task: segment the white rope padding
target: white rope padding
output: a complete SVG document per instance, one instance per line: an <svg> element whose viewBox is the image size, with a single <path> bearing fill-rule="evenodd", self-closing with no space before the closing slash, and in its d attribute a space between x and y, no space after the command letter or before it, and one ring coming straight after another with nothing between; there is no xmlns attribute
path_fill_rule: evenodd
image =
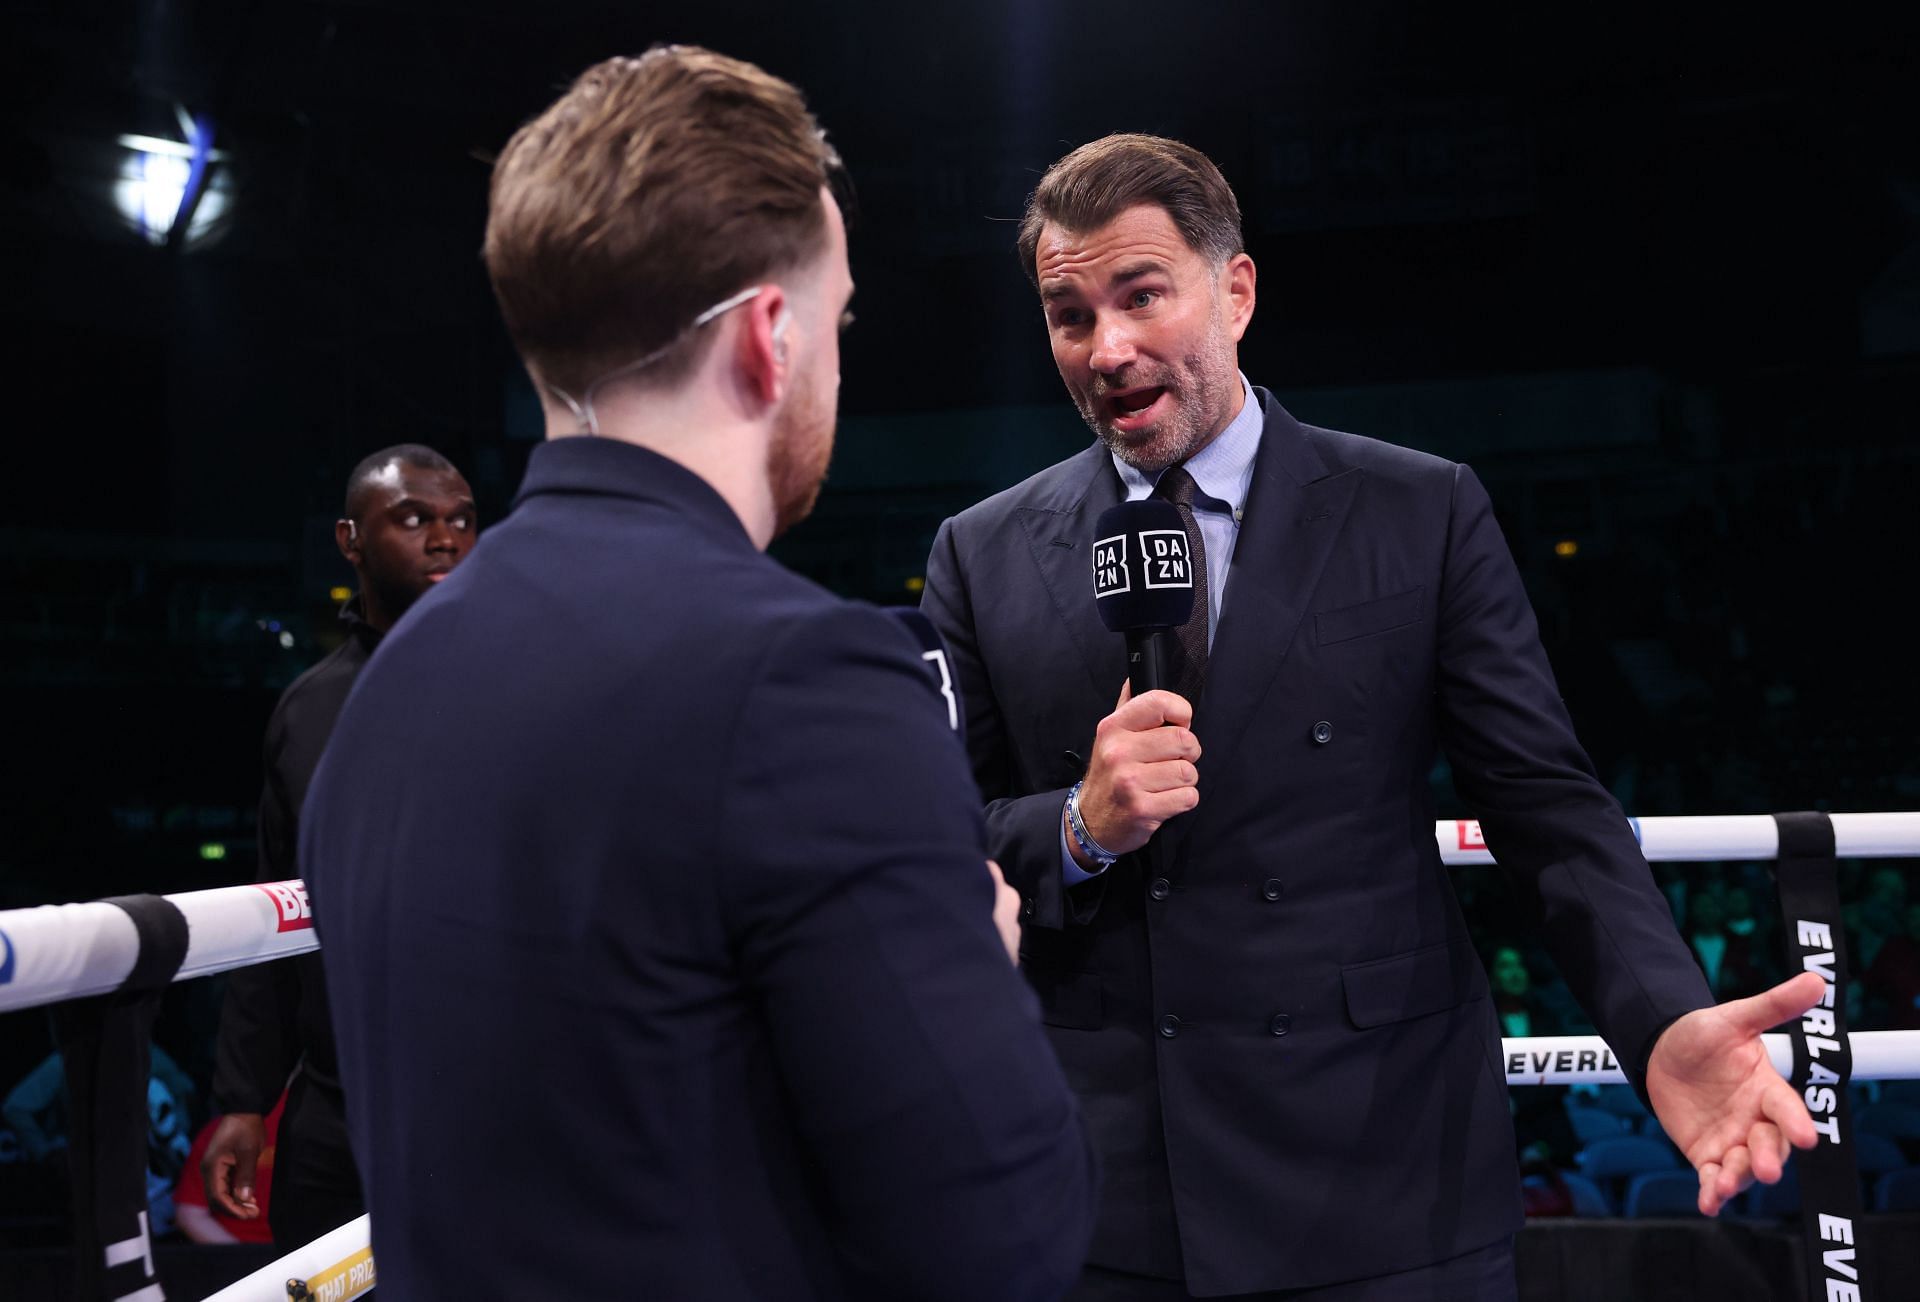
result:
<svg viewBox="0 0 1920 1302"><path fill-rule="evenodd" d="M1503 1061L1509 1086L1520 1086L1625 1083L1626 1078L1605 1041L1596 1035L1578 1036L1546 1036L1503 1039ZM1853 1032L1848 1036L1852 1057L1851 1080L1920 1080L1920 1031ZM1790 1078L1792 1063L1791 1041L1786 1034L1768 1034L1761 1037L1773 1066L1782 1076Z"/></svg>
<svg viewBox="0 0 1920 1302"><path fill-rule="evenodd" d="M0 911L0 1012L112 992L132 973L140 943L130 915L112 904L91 902ZM186 917L189 936L188 952L174 980L199 977L319 948L302 882L296 881L218 888L165 896Z"/></svg>
<svg viewBox="0 0 1920 1302"><path fill-rule="evenodd" d="M117 990L133 967L139 942L130 917L114 906L97 902L0 911L0 1012ZM304 889L298 880L197 891L165 896L186 915L191 941L177 981L317 949ZM1771 860L1778 855L1778 826L1770 815L1656 817L1628 820L1647 860L1657 862ZM1832 814L1838 858L1920 857L1920 812ZM1445 863L1457 866L1494 864L1476 820L1448 820L1435 823L1436 842Z"/></svg>
<svg viewBox="0 0 1920 1302"><path fill-rule="evenodd" d="M1628 820L1649 862L1752 861L1772 860L1778 857L1778 825L1771 815L1651 817ZM1829 814L1834 829L1836 859L1920 856L1920 812ZM1436 823L1436 838L1444 863L1460 866L1493 864L1495 860L1486 847L1477 820L1453 820Z"/></svg>
<svg viewBox="0 0 1920 1302"><path fill-rule="evenodd" d="M204 1302L286 1302L288 1279L306 1280L315 1302L347 1302L373 1289L376 1281L370 1245L370 1219L363 1214L207 1297Z"/></svg>

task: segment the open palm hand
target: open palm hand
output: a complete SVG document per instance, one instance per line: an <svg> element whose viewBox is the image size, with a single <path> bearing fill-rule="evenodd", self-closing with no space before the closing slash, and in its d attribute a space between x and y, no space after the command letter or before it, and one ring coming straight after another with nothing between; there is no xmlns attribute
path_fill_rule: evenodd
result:
<svg viewBox="0 0 1920 1302"><path fill-rule="evenodd" d="M1672 1024L1658 1040L1648 1065L1647 1091L1660 1125L1695 1167L1700 1179L1699 1209L1710 1217L1756 1179L1766 1184L1779 1181L1790 1147L1811 1148L1819 1138L1806 1107L1791 1085L1773 1068L1760 1037L1762 1032L1801 1015L1824 997L1827 986L1817 974L1803 973L1761 994L1689 1013Z"/></svg>

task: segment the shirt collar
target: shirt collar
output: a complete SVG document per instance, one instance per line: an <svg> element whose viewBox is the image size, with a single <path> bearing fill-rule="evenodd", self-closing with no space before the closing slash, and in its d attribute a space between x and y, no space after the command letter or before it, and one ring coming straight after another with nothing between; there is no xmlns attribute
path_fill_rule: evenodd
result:
<svg viewBox="0 0 1920 1302"><path fill-rule="evenodd" d="M1263 411L1245 374L1239 374L1244 399L1240 411L1214 439L1184 463L1199 491L1199 497L1210 500L1195 503L1240 516L1250 489L1256 455L1264 423ZM1127 500L1138 500L1150 496L1161 472L1149 475L1129 465L1114 455L1112 461L1121 478Z"/></svg>
<svg viewBox="0 0 1920 1302"><path fill-rule="evenodd" d="M370 650L382 638L382 633L365 620L363 596L356 592L340 609L337 617L350 636L358 639Z"/></svg>
<svg viewBox="0 0 1920 1302"><path fill-rule="evenodd" d="M716 489L694 471L650 449L608 437L580 435L550 439L532 449L523 481L512 506L516 508L533 497L550 495L624 497L663 504L733 540L753 546L743 524Z"/></svg>

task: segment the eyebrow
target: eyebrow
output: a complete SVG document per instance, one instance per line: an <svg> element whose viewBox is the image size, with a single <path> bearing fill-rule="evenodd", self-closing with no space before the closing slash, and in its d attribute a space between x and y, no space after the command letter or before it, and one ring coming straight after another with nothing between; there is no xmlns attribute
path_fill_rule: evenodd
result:
<svg viewBox="0 0 1920 1302"><path fill-rule="evenodd" d="M397 510L412 509L422 511L432 510L431 504L424 500L408 495L399 499L389 505L388 510ZM463 497L456 500L450 513L457 513L461 511L477 512L477 507L472 499Z"/></svg>
<svg viewBox="0 0 1920 1302"><path fill-rule="evenodd" d="M1117 270L1112 278L1114 283L1122 283L1155 274L1164 274L1169 268L1167 263L1159 259L1151 258L1128 264Z"/></svg>
<svg viewBox="0 0 1920 1302"><path fill-rule="evenodd" d="M1157 258L1148 258L1127 264L1117 269L1108 283L1118 285L1152 275L1169 273L1169 263ZM1042 289L1040 295L1043 303L1051 303L1059 299L1076 296L1079 292L1066 282L1056 282Z"/></svg>

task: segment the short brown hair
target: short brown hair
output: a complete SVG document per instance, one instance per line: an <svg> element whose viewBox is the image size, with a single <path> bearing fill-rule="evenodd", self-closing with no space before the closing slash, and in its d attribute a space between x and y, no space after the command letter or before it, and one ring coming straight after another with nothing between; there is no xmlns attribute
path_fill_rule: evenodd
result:
<svg viewBox="0 0 1920 1302"><path fill-rule="evenodd" d="M827 238L820 189L835 182L840 163L797 88L751 64L692 46L655 46L638 58L613 58L587 69L558 101L515 133L493 168L484 258L508 331L520 354L546 384L576 395L599 376L680 340L698 313L749 285L817 257ZM705 351L694 338L635 376L656 385L684 379Z"/></svg>
<svg viewBox="0 0 1920 1302"><path fill-rule="evenodd" d="M1136 204L1156 204L1165 210L1190 247L1218 266L1244 249L1240 211L1235 195L1214 163L1198 150L1177 140L1142 134L1114 134L1083 145L1051 165L1029 197L1020 226L1017 246L1027 278L1038 288L1037 249L1043 227L1050 221L1076 233L1095 230Z"/></svg>

